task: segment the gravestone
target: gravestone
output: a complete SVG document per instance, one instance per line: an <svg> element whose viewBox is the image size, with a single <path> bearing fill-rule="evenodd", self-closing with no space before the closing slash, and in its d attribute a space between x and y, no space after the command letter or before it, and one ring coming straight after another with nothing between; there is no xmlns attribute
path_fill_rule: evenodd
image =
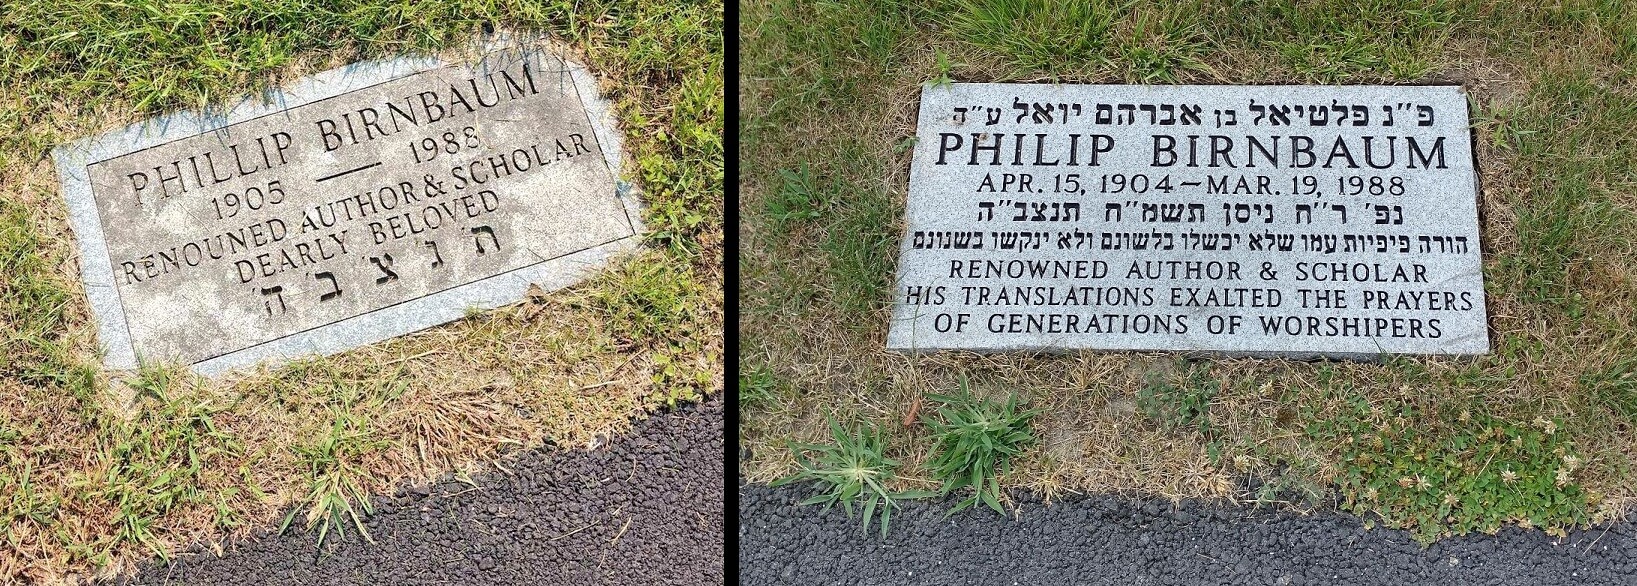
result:
<svg viewBox="0 0 1637 586"><path fill-rule="evenodd" d="M904 351L1106 349L1201 351L1251 355L1370 357L1387 353L1483 354L1489 351L1476 204L1477 184L1464 92L1454 86L1159 86L948 84L923 88L888 348Z"/></svg>
<svg viewBox="0 0 1637 586"><path fill-rule="evenodd" d="M621 146L610 113L586 70L537 44L492 42L456 64L430 57L355 64L318 74L216 113L178 113L58 148L55 155L79 250L82 274L109 369L129 369L144 361L180 362L209 374L269 359L331 353L461 318L469 308L488 308L520 300L532 283L551 290L577 282L618 252L635 247L640 211L626 184L617 182Z"/></svg>

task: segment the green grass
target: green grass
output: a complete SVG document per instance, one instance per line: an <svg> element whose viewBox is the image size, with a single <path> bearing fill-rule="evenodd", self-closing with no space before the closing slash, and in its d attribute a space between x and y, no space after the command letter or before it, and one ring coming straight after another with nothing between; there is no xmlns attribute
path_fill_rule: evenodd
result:
<svg viewBox="0 0 1637 586"><path fill-rule="evenodd" d="M1321 83L1339 83L1362 76L1404 80L1414 79L1430 72L1450 33L1450 27L1461 22L1461 9L1451 2L1422 2L1398 0L1371 0L1360 2L1333 0L1302 2L1286 0L1256 4L1227 22L1246 40L1266 46L1299 77Z"/></svg>
<svg viewBox="0 0 1637 586"><path fill-rule="evenodd" d="M49 521L61 506L62 499L51 487L38 485L36 478L35 463L26 457L23 451L28 442L31 429L19 422L9 421L7 417L0 416L0 460L4 465L0 467L0 524L9 528L20 522L44 523ZM10 530L3 534L5 544L13 549L21 548L21 537Z"/></svg>
<svg viewBox="0 0 1637 586"><path fill-rule="evenodd" d="M828 421L833 445L797 444L791 447L797 453L798 463L796 472L771 484L777 486L799 482L812 482L821 492L803 501L802 505L823 504L825 510L839 503L851 519L857 507L861 517L861 530L868 532L870 523L879 518L880 535L884 538L889 530L892 511L902 499L923 498L931 494L917 491L890 492L886 486L893 478L899 463L884 456L885 448L880 429L872 425L845 428L833 419Z"/></svg>
<svg viewBox="0 0 1637 586"><path fill-rule="evenodd" d="M1031 424L1043 448L1024 451L998 484L1046 492L1115 490L1310 505L1334 499L1427 538L1522 522L1555 529L1620 516L1637 502L1637 355L1630 332L1637 327L1637 238L1637 3L1615 0L1516 3L1495 1L1315 0L1158 2L941 0L799 2L773 0L744 4L741 130L744 344L784 390L745 407L742 442L756 449L740 472L761 479L785 475L794 457L777 447L790 437L812 437L832 410L843 421L872 421L909 412L917 397L949 388L964 373L1013 392L1047 413ZM1479 358L1401 357L1379 363L1204 359L1184 374L1173 373L1167 357L1086 352L1057 356L935 354L902 357L879 351L887 327L916 100L923 83L984 82L1307 84L1460 83L1473 106L1492 354ZM934 480L934 435L895 426L883 429L903 487ZM1461 503L1447 509L1442 500L1397 485L1399 478L1421 478ZM1470 461L1479 455L1507 463L1517 479L1501 481ZM1549 466L1565 453L1582 463L1561 488ZM1372 406L1403 418L1373 431ZM1262 479L1247 495L1231 485L1233 476ZM1472 446L1518 440L1523 444L1484 452ZM1556 422L1550 435L1536 421Z"/></svg>
<svg viewBox="0 0 1637 586"><path fill-rule="evenodd" d="M1113 61L1104 53L1122 7L1121 2L1102 0L1072 0L1064 2L1033 2L1025 0L963 0L957 3L949 21L956 34L974 44L1005 55L1019 68L1035 70L1069 70L1105 66Z"/></svg>
<svg viewBox="0 0 1637 586"><path fill-rule="evenodd" d="M642 113L631 115L626 122L642 125L631 130L652 131L636 146L639 176L646 188L648 241L662 246L675 257L699 261L700 256L709 252L701 243L701 236L720 231L722 224L722 190L724 185L722 124L724 117L720 35L701 46L685 48L677 45L678 38L694 38L709 30L721 31L720 13L710 14L708 2L669 13L658 2L639 12L645 25L655 27L651 31L680 36L651 39L639 37L642 43L626 49L676 51L683 54L665 62L656 55L650 75L632 76L630 83L674 84L673 79L681 78L680 87L668 95L646 97L676 104L668 121L676 127L671 131ZM693 63L698 69L669 69L679 63Z"/></svg>
<svg viewBox="0 0 1637 586"><path fill-rule="evenodd" d="M332 530L341 535L349 522L368 540L373 541L363 524L361 514L373 512L367 489L380 483L378 477L366 464L365 459L382 451L389 442L376 431L376 422L384 411L409 389L402 369L377 368L358 373L342 371L329 364L318 362L299 365L298 370L317 369L325 382L316 386L303 385L296 390L300 395L286 399L287 404L307 403L327 413L329 422L316 438L306 439L288 447L301 469L304 489L296 504L281 523L280 532L288 530L296 516L304 511L305 529L315 530L320 547Z"/></svg>
<svg viewBox="0 0 1637 586"><path fill-rule="evenodd" d="M602 276L603 286L594 288L581 303L605 316L613 330L620 336L630 340L667 340L680 335L679 329L692 322L699 310L697 300L703 294L689 267L666 255L648 254L631 260Z"/></svg>
<svg viewBox="0 0 1637 586"><path fill-rule="evenodd" d="M223 496L203 489L207 476L223 474L220 462L241 457L245 448L238 438L218 428L212 419L232 406L214 404L189 396L166 398L154 384L170 375L150 370L141 374L138 401L150 404L137 419L106 423L102 430L105 451L100 455L103 464L81 481L87 490L114 509L114 531L106 543L89 544L86 553L104 564L120 542L138 544L160 558L169 556L155 535L167 512L189 505L215 505ZM235 522L230 512L217 521L225 527Z"/></svg>
<svg viewBox="0 0 1637 586"><path fill-rule="evenodd" d="M1180 2L1164 6L1126 0L1074 0L1066 2L1033 2L1026 0L960 0L949 3L947 21L955 37L999 56L1016 72L1039 72L1054 76L1090 76L1112 73L1131 83L1177 83L1184 75L1206 71L1206 54L1215 47L1234 49L1257 44L1278 57L1280 64L1311 80L1333 84L1361 76L1413 79L1429 72L1451 26L1461 22L1461 11L1453 4L1390 0L1305 2L1289 0L1256 3Z"/></svg>
<svg viewBox="0 0 1637 586"><path fill-rule="evenodd" d="M1346 496L1342 506L1360 513L1376 513L1391 525L1414 527L1419 538L1429 541L1446 533L1493 532L1506 522L1522 522L1561 534L1564 527L1587 523L1587 498L1573 476L1585 463L1554 421L1513 422L1467 411L1439 417L1433 428L1421 423L1413 407L1402 405L1372 406L1360 399L1354 413L1308 425L1308 434L1321 441L1342 446L1340 461L1345 465L1338 482Z"/></svg>
<svg viewBox="0 0 1637 586"><path fill-rule="evenodd" d="M309 487L304 497L307 512L305 518L307 530L317 528L317 540L320 546L333 528L340 535L349 521L368 541L373 542L360 516L360 510L366 515L374 511L364 484L369 475L359 460L382 447L383 440L373 436L368 417L338 410L328 432L313 443L292 448L306 467L306 481ZM300 510L291 511L281 524L280 532L286 531Z"/></svg>
<svg viewBox="0 0 1637 586"><path fill-rule="evenodd" d="M700 302L704 294L691 269L680 257L666 254L648 254L631 259L603 276L601 286L592 289L587 299L577 302L604 315L613 334L629 344L647 340L655 341L654 360L658 368L653 376L653 385L662 392L664 403L673 408L680 402L696 401L702 397L699 389L710 387L713 373L691 358L712 351L698 339L698 323L704 318ZM711 355L710 360L721 360L720 356Z"/></svg>
<svg viewBox="0 0 1637 586"><path fill-rule="evenodd" d="M60 579L112 568L242 524L278 521L272 509L299 504L332 531L367 507L361 492L407 472L382 462L419 433L451 434L463 441L432 446L418 474L462 458L491 458L497 446L475 427L508 424L494 434L533 441L578 439L579 425L607 428L655 406L691 400L722 388L721 322L724 245L724 6L718 1L651 0L229 1L25 1L8 3L0 18L0 78L7 80L7 99L0 101L0 508L0 582ZM202 383L158 365L126 384L108 384L95 355L94 329L78 286L72 245L47 154L56 145L176 109L212 109L307 74L354 61L452 48L496 28L545 33L567 46L598 76L621 124L628 156L623 179L634 184L646 207L647 247L610 274L551 296L537 322L504 310L464 320L426 338L382 344L405 351L382 359L366 348L349 355L302 362L238 383ZM336 379L355 381L381 376L409 384L430 411L419 420L392 409L382 413L332 410ZM451 406L438 392L457 392L450 372L516 383ZM602 394L574 394L566 389L614 383ZM510 417L524 407L544 413L539 421ZM485 402L490 397L519 406L505 411ZM553 332L552 326L577 328L570 337Z"/></svg>
<svg viewBox="0 0 1637 586"><path fill-rule="evenodd" d="M809 165L803 164L796 169L786 169L779 172L782 182L782 186L775 196L769 199L766 206L766 213L776 228L787 229L793 225L816 219L821 217L833 198L818 186Z"/></svg>
<svg viewBox="0 0 1637 586"><path fill-rule="evenodd" d="M999 513L1004 513L1000 503L1001 493L999 478L1009 471L1012 459L1036 441L1029 423L1040 411L1020 409L1019 397L1010 394L1004 403L980 399L972 395L966 380L963 376L958 395L929 395L927 399L941 404L935 416L927 419L933 438L932 451L927 466L933 477L942 481L941 492L946 495L969 488L973 490L973 495L955 505L952 513L982 502Z"/></svg>
<svg viewBox="0 0 1637 586"><path fill-rule="evenodd" d="M88 384L84 369L64 345L67 328L64 310L71 300L69 286L53 271L48 259L40 252L44 244L28 209L19 202L0 197L0 321L9 324L7 334L0 338L0 377L13 378L32 384L73 387L75 394L86 394Z"/></svg>
<svg viewBox="0 0 1637 586"><path fill-rule="evenodd" d="M1519 288L1525 301L1552 305L1560 309L1570 318L1580 318L1584 312L1584 299L1567 280L1567 271L1573 260L1581 256L1582 241L1579 235L1609 218L1612 210L1601 208L1590 197L1584 176L1553 177L1553 183L1541 201L1520 211L1518 220L1521 237L1520 253L1506 259L1506 268L1523 276Z"/></svg>
<svg viewBox="0 0 1637 586"><path fill-rule="evenodd" d="M1209 412L1211 400L1218 392L1220 385L1218 381L1208 380L1206 372L1196 371L1191 373L1183 384L1177 385L1160 378L1152 380L1137 391L1137 407L1146 416L1171 429L1191 430L1204 435L1212 434Z"/></svg>
<svg viewBox="0 0 1637 586"><path fill-rule="evenodd" d="M895 219L900 212L894 208L888 194L882 191L858 188L849 185L842 188L845 193L834 214L836 218L828 229L820 249L828 256L832 299L841 312L855 316L863 316L880 309L890 302L888 292L896 249L892 227L896 225Z"/></svg>
<svg viewBox="0 0 1637 586"><path fill-rule="evenodd" d="M1127 81L1146 83L1175 83L1183 74L1204 69L1203 54L1209 50L1201 2L1186 2L1172 9L1157 10L1129 1L1091 0L1046 3L1021 0L963 0L955 2L948 22L959 38L1001 56L1018 71L1041 71L1056 75L1082 75L1111 70Z"/></svg>
<svg viewBox="0 0 1637 586"><path fill-rule="evenodd" d="M1570 319L1582 318L1588 310L1584 287L1569 278L1574 271L1588 268L1587 261L1600 252L1626 252L1632 249L1629 235L1637 223L1629 199L1632 188L1637 188L1637 155L1624 142L1634 136L1629 124L1637 118L1637 104L1603 89L1590 71L1574 69L1552 74L1539 85L1524 107L1505 113L1505 119L1516 130L1508 143L1521 156L1545 162L1527 183L1535 196L1523 202L1518 212L1519 250L1502 258L1503 282L1515 285L1522 299L1554 308Z"/></svg>
<svg viewBox="0 0 1637 586"><path fill-rule="evenodd" d="M1197 10L1189 10L1185 8L1180 10L1139 11L1130 18L1126 34L1116 37L1117 55L1113 62L1122 70L1124 79L1138 83L1176 83L1184 74L1205 69L1204 55L1209 49L1205 33L1204 14Z"/></svg>
<svg viewBox="0 0 1637 586"><path fill-rule="evenodd" d="M1578 382L1578 388L1592 399L1593 403L1606 407L1611 413L1630 425L1637 426L1637 357L1628 357L1604 370L1583 375Z"/></svg>
<svg viewBox="0 0 1637 586"><path fill-rule="evenodd" d="M774 400L779 391L777 382L772 371L763 366L749 367L741 364L738 380L738 401L741 406L750 406L767 403Z"/></svg>

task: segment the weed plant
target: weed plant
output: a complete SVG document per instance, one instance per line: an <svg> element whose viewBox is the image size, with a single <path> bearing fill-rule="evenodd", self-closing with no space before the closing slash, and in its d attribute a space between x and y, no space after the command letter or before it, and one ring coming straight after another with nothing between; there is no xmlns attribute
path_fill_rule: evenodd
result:
<svg viewBox="0 0 1637 586"><path fill-rule="evenodd" d="M965 509L981 501L1001 514L999 477L1008 471L1011 459L1036 440L1029 425L1039 410L1021 410L1017 395L1012 395L1003 403L981 400L971 395L967 379L962 377L959 395L929 395L927 399L944 404L938 410L938 417L928 421L935 438L931 457L926 465L936 478L943 480L941 492L946 495L969 486L975 490L973 496L957 504L950 513Z"/></svg>
<svg viewBox="0 0 1637 586"><path fill-rule="evenodd" d="M885 445L879 428L872 424L845 430L833 417L828 420L834 445L796 444L791 447L797 456L798 468L796 473L769 484L776 487L795 482L813 481L824 491L803 501L802 505L825 504L825 510L840 502L850 518L854 516L854 507L862 501L862 531L868 532L871 520L879 510L881 537L885 537L889 528L891 512L900 499L925 498L933 494L921 491L891 492L884 485L895 476L899 462L885 457Z"/></svg>
<svg viewBox="0 0 1637 586"><path fill-rule="evenodd" d="M1159 422L1172 430L1185 429L1192 430L1208 436L1212 434L1209 412L1210 402L1220 389L1220 383L1207 378L1205 372L1197 371L1190 374L1186 383L1179 386L1160 380L1152 380L1137 392L1137 404L1140 411L1149 418Z"/></svg>

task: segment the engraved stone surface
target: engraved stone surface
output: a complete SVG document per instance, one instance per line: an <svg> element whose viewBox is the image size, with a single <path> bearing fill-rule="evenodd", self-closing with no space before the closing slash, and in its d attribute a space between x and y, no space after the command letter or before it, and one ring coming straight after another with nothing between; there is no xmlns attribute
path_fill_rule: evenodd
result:
<svg viewBox="0 0 1637 586"><path fill-rule="evenodd" d="M1477 184L1465 93L1455 86L1160 86L949 84L923 88L888 348L904 351L1106 349L1202 351L1252 355L1371 357L1386 353L1485 354L1489 349L1477 215Z"/></svg>
<svg viewBox="0 0 1637 586"><path fill-rule="evenodd" d="M63 147L55 153L79 246L83 273L109 368L132 368L140 361L180 361L208 374L270 358L334 352L460 318L469 307L491 307L520 299L531 281L553 290L580 280L614 253L634 246L640 212L625 186L616 184L620 149L607 106L597 98L595 81L584 69L537 45L495 43L461 64L426 58L349 65L245 101L219 115L180 113Z"/></svg>

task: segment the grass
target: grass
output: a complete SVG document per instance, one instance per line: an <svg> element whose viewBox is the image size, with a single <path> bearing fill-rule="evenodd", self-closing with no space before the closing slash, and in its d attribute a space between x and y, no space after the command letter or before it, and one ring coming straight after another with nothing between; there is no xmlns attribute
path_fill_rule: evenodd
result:
<svg viewBox="0 0 1637 586"><path fill-rule="evenodd" d="M1055 3L1040 3L1017 0L965 0L957 4L949 21L956 33L976 45L1007 55L1017 67L1031 69L1050 69L1055 63L1071 66L1105 65L1112 60L1104 54L1120 9L1118 1L1080 0Z"/></svg>
<svg viewBox="0 0 1637 586"><path fill-rule="evenodd" d="M766 213L776 228L785 228L822 217L832 198L818 187L809 166L803 164L797 169L786 169L779 172L783 184L776 196L768 200Z"/></svg>
<svg viewBox="0 0 1637 586"><path fill-rule="evenodd" d="M943 405L937 409L937 418L929 418L928 424L934 437L931 455L926 465L934 477L943 481L941 492L947 494L969 488L974 491L972 496L956 504L951 512L958 511L982 502L999 513L1004 513L1000 503L1001 494L999 480L1009 469L1012 458L1035 441L1029 423L1039 412L1035 410L1020 410L1017 396L1011 394L1004 403L980 400L971 394L967 381L962 377L959 395L928 395L928 399Z"/></svg>
<svg viewBox="0 0 1637 586"><path fill-rule="evenodd" d="M1138 409L1146 416L1173 429L1191 430L1208 436L1212 431L1209 416L1210 402L1219 390L1219 383L1208 380L1203 373L1195 372L1189 376L1185 384L1174 385L1167 381L1156 378L1138 390L1136 397Z"/></svg>
<svg viewBox="0 0 1637 586"><path fill-rule="evenodd" d="M774 400L778 391L777 384L770 371L763 367L748 367L741 365L739 372L739 381L737 397L741 405L752 405L766 403Z"/></svg>
<svg viewBox="0 0 1637 586"><path fill-rule="evenodd" d="M165 371L148 370L140 374L138 399L149 404L134 420L110 422L100 431L106 450L97 456L101 459L75 481L93 501L101 501L114 509L111 543L136 543L163 559L169 555L158 533L161 520L170 512L184 508L216 506L220 499L232 496L230 492L213 493L205 488L231 472L225 464L243 456L244 447L237 437L219 428L214 419L231 405L213 405L209 399L183 395L171 399L162 395L170 375ZM226 529L237 521L231 508L212 521L220 528ZM105 564L109 551L94 547L86 551Z"/></svg>
<svg viewBox="0 0 1637 586"><path fill-rule="evenodd" d="M307 480L310 487L305 497L309 507L305 517L307 529L318 528L317 539L321 546L332 527L341 532L349 520L366 539L372 541L357 510L361 509L367 514L374 511L359 479L368 474L358 461L362 457L383 447L382 440L374 438L367 419L348 413L337 413L329 432L312 444L294 446L294 451L307 468ZM281 525L280 532L287 530L299 510L292 510Z"/></svg>
<svg viewBox="0 0 1637 586"><path fill-rule="evenodd" d="M1451 27L1461 19L1464 7L1451 2L1408 2L1396 0L1374 0L1365 2L1274 2L1262 4L1257 13L1242 21L1247 37L1267 43L1296 75L1322 83L1342 82L1359 76L1386 75L1393 79L1405 80L1424 76L1432 72L1437 55L1443 47Z"/></svg>
<svg viewBox="0 0 1637 586"><path fill-rule="evenodd" d="M318 386L330 423L315 439L297 442L289 447L302 471L306 489L281 524L280 533L287 531L295 517L305 508L305 528L317 530L317 542L321 547L332 529L341 535L349 521L366 540L373 541L365 528L359 511L373 512L366 488L371 478L368 458L383 452L390 444L375 427L389 404L399 404L408 389L404 370L373 371L362 377L332 370L325 373L329 380ZM466 422L449 422L446 427L459 429L475 427ZM434 426L415 426L419 434L432 435Z"/></svg>
<svg viewBox="0 0 1637 586"><path fill-rule="evenodd" d="M896 248L890 227L895 213L887 193L865 189L850 190L849 197L832 212L835 216L819 249L828 257L830 278L833 288L830 292L844 314L854 317L862 317L880 309L891 278L892 256Z"/></svg>
<svg viewBox="0 0 1637 586"><path fill-rule="evenodd" d="M899 463L883 456L885 449L880 430L874 426L847 429L832 419L829 423L833 444L795 444L790 448L797 453L798 463L795 473L773 482L777 486L798 482L811 482L822 491L803 501L802 505L823 504L826 510L839 502L851 519L857 506L861 517L863 531L868 532L870 523L879 516L880 535L884 538L889 531L891 512L899 500L925 497L931 494L919 491L891 492L884 487L893 477Z"/></svg>
<svg viewBox="0 0 1637 586"><path fill-rule="evenodd" d="M67 583L128 569L137 560L277 522L293 507L325 541L369 512L367 495L396 483L473 469L511 449L543 444L586 445L593 437L621 431L651 410L722 391L723 371L723 6L718 2L637 0L273 2L44 2L11 2L0 18L0 75L8 90L0 105L0 582ZM102 372L93 327L79 284L73 244L47 153L54 146L178 109L213 108L304 75L355 61L404 53L458 52L474 36L498 28L548 33L591 69L615 107L628 153L623 178L636 186L646 206L646 247L586 283L434 329L333 356L204 381L166 364L135 373Z"/></svg>
<svg viewBox="0 0 1637 586"><path fill-rule="evenodd" d="M1589 501L1574 476L1583 464L1571 441L1558 432L1559 422L1543 419L1519 423L1465 411L1437 418L1440 429L1420 430L1409 423L1417 419L1412 405L1372 405L1360 400L1356 411L1309 425L1307 433L1316 440L1342 446L1340 457L1347 465L1337 484L1346 495L1342 506L1360 513L1375 513L1390 524L1415 527L1422 539L1432 539L1442 532L1496 531L1503 523L1511 521L1561 532L1561 526L1587 522Z"/></svg>
<svg viewBox="0 0 1637 586"><path fill-rule="evenodd" d="M1607 0L1573 0L1553 3L1364 1L1021 2L1013 0L905 0L893 2L759 0L742 3L740 237L742 366L780 390L741 404L742 475L757 481L786 476L797 460L785 442L816 442L827 435L827 419L881 426L887 457L902 462L889 491L939 483L933 448L939 439L920 426L897 426L927 395L958 387L962 375L1014 394L1041 413L1029 424L1038 442L1018 453L998 485L1056 495L1097 491L1310 506L1331 501L1426 538L1520 524L1553 529L1623 517L1637 501L1637 345L1637 275L1631 271L1637 207L1637 4ZM1376 363L1211 358L1180 365L1171 356L1137 353L896 355L883 351L917 104L924 82L1050 82L1086 83L1460 83L1470 96L1480 179L1481 232L1493 352L1478 358L1403 357Z"/></svg>

